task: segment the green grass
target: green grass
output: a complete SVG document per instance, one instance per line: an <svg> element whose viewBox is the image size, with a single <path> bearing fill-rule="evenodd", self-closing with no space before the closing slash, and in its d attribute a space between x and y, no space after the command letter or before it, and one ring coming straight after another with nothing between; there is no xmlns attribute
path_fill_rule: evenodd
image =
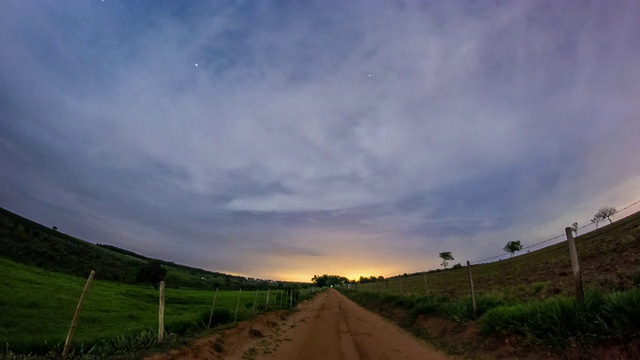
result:
<svg viewBox="0 0 640 360"><path fill-rule="evenodd" d="M408 321L415 320L418 316L422 315L426 317L435 316L443 316L460 324L464 324L483 314L491 309L508 304L503 297L485 295L479 296L476 300L476 314L474 314L471 298L458 299L453 301L441 296L410 295L404 296L397 294L347 290L343 290L344 294L354 301L378 312L387 313L391 314L394 311L399 308L406 310L408 317Z"/></svg>
<svg viewBox="0 0 640 360"><path fill-rule="evenodd" d="M523 303L508 302L502 297L480 296L477 300L477 309L479 334L485 336L504 337L514 335L530 344L546 346L563 353L572 347L578 348L607 343L630 344L640 338L640 287L634 287L627 290L608 293L593 290L587 293L583 302L577 302L574 298L559 296L545 300ZM443 297L391 294L349 290L343 290L344 294L357 303L398 322L399 325L410 331L425 332L415 321L421 316L427 317L440 316L456 322L461 326L473 320L474 316L470 299L449 300ZM441 329L430 329L435 334ZM457 342L456 347L464 346Z"/></svg>
<svg viewBox="0 0 640 360"><path fill-rule="evenodd" d="M47 270L77 276L85 276L92 270L96 270L96 279L129 283L136 283L136 275L145 264L153 259L110 245L96 245L41 225L4 209L0 208L0 257ZM173 288L183 288L206 289L224 288L230 290L251 287L263 290L272 285L265 281L250 281L243 277L208 271L160 260L162 264L167 270L167 286Z"/></svg>
<svg viewBox="0 0 640 360"><path fill-rule="evenodd" d="M59 348L64 341L86 279L47 271L16 263L10 260L0 259L0 336L1 352L6 350L7 345L11 351L21 353L33 352L43 354L54 348ZM98 280L94 280L87 296L75 335L75 344L84 344L84 348L109 340L124 342L129 341L145 331L157 331L159 292L153 288ZM214 292L209 290L165 289L165 327L167 331L180 334L206 326L210 313ZM221 320L232 320L238 300L238 291L219 291L216 300L216 317ZM241 291L238 314L238 321L252 315L256 295L255 291ZM263 309L267 293L261 290L258 294L258 310ZM271 291L271 302L273 306L275 291Z"/></svg>
<svg viewBox="0 0 640 360"><path fill-rule="evenodd" d="M550 347L565 353L573 348L598 346L604 344L630 344L640 338L640 213L636 213L609 225L576 238L576 246L583 276L583 287L587 292L584 303L575 302L575 285L566 241L507 260L471 266L476 293L479 334L494 337L515 336L532 344ZM467 268L457 269L390 278L383 282L356 285L358 290L345 291L345 294L360 304L395 320L410 331L425 331L415 327L417 317L441 316L457 322L460 327L473 319ZM437 339L446 347L460 344L447 343L447 339ZM482 345L476 345L476 350L481 351Z"/></svg>
<svg viewBox="0 0 640 360"><path fill-rule="evenodd" d="M478 295L499 296L511 301L531 301L542 300L560 295L573 296L575 292L575 285L568 253L566 241L509 259L490 263L471 266L475 289ZM640 282L640 212L576 238L576 246L583 275L584 288L608 292L625 290ZM426 273L427 286L423 273L389 278L384 282L357 285L359 290L382 292L423 295L443 296L451 300L464 299L470 295L467 271L466 267L459 269ZM557 229L560 234L564 229Z"/></svg>
<svg viewBox="0 0 640 360"><path fill-rule="evenodd" d="M610 340L629 341L640 336L640 288L633 288L626 291L607 294L596 292L587 293L583 302L579 303L573 298L569 298L562 296L539 302L497 307L486 312L479 322L479 329L482 334L493 335L501 335L510 334L519 335L531 341L545 344L561 350L565 349L572 343L589 343L595 340Z"/></svg>

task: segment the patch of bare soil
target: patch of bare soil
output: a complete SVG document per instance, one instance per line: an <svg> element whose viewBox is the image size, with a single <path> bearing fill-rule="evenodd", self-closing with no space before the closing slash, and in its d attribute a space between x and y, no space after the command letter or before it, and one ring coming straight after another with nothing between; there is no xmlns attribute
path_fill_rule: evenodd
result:
<svg viewBox="0 0 640 360"><path fill-rule="evenodd" d="M240 324L236 328L223 331L210 337L196 340L185 348L151 356L147 360L202 359L302 359L306 360L405 359L439 360L448 358L427 346L425 342L412 336L383 318L364 309L334 290L329 290L299 305L297 311L288 316L283 313L268 314Z"/></svg>

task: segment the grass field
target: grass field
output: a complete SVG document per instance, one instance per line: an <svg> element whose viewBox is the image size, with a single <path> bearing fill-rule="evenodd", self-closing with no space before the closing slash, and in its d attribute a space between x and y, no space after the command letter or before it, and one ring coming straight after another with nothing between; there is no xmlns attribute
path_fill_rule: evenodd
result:
<svg viewBox="0 0 640 360"><path fill-rule="evenodd" d="M396 277L374 283L360 284L354 289L344 292L354 301L397 321L403 327L435 342L453 354L473 357L478 352L483 352L487 339L468 340L472 337L455 336L466 332L467 326L479 328L481 335L502 338L520 339L521 343L539 345L558 352L565 356L572 351L578 351L585 358L600 358L602 348L620 351L620 358L640 358L640 348L635 348L633 344L640 345L640 229L640 213L636 213L609 225L575 238L586 294L583 302L576 301L574 280L566 241L506 260L471 266L477 298L477 313L473 312L467 268L455 269ZM443 317L457 324L451 332L425 329L417 319Z"/></svg>
<svg viewBox="0 0 640 360"><path fill-rule="evenodd" d="M5 352L7 345L11 351L21 353L31 352L44 353L63 344L80 295L87 279L50 272L0 258L0 337L0 343ZM75 335L76 344L84 343L85 348L106 339L138 334L149 329L157 331L159 291L154 288L106 281L94 280L86 299ZM202 325L209 320L214 291L175 289L168 288L165 293L165 329L170 332L184 332ZM238 299L238 291L219 291L216 300L216 317L221 321L232 321ZM257 293L258 310L263 309L266 301L266 291L255 291L240 292L238 320L251 316ZM282 291L270 291L270 302L273 307L275 302L282 303Z"/></svg>
<svg viewBox="0 0 640 360"><path fill-rule="evenodd" d="M541 300L560 295L573 296L575 292L574 279L568 252L568 246L566 241L545 248L520 255L510 259L490 263L471 266L476 292L480 295L500 296L507 300L526 301ZM585 289L595 289L607 292L624 290L640 283L640 213L635 213L625 218L576 238L576 245L582 271ZM468 297L470 293L467 268L458 269L388 278L386 282L359 284L358 288L364 290L423 295L428 291L430 295L441 296L454 300Z"/></svg>
<svg viewBox="0 0 640 360"><path fill-rule="evenodd" d="M92 269L96 271L95 279L135 284L143 284L137 280L137 275L146 263L155 260L108 244L99 245L67 235L60 231L49 228L13 213L0 207L0 257L20 263L55 272L83 277L87 275ZM252 281L243 277L214 272L159 260L167 271L167 286L171 288L213 289L222 288L230 290L245 289L250 286L264 290L273 284L266 281ZM282 284L281 288L292 284Z"/></svg>

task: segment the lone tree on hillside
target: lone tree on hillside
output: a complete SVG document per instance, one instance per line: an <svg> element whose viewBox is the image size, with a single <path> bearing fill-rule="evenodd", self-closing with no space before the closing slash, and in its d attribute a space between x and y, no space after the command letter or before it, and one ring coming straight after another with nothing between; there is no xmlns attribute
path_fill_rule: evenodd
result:
<svg viewBox="0 0 640 360"><path fill-rule="evenodd" d="M510 257L512 257L513 256L515 252L522 250L523 246L519 240L515 241L510 241L506 244L504 248L503 248L505 252L509 252L511 254Z"/></svg>
<svg viewBox="0 0 640 360"><path fill-rule="evenodd" d="M604 207L600 209L599 209L597 213L595 214L594 219L597 219L602 220L607 219L611 224L612 222L613 221L609 218L612 216L616 213L616 209L613 207Z"/></svg>
<svg viewBox="0 0 640 360"><path fill-rule="evenodd" d="M574 233L575 236L577 236L578 228L578 223L576 222L574 222L571 227L571 229Z"/></svg>
<svg viewBox="0 0 640 360"><path fill-rule="evenodd" d="M440 264L443 265L446 270L449 261L453 261L454 259L451 253L452 252L441 252L440 251L439 256L444 261Z"/></svg>

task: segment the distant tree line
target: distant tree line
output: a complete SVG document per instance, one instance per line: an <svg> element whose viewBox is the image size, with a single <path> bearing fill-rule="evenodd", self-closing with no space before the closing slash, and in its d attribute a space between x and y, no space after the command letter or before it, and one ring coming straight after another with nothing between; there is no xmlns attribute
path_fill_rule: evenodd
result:
<svg viewBox="0 0 640 360"><path fill-rule="evenodd" d="M372 275L368 277L366 277L360 276L358 282L358 283L362 284L369 283L374 283L379 281L383 281L386 279L382 276L376 276Z"/></svg>
<svg viewBox="0 0 640 360"><path fill-rule="evenodd" d="M311 281L315 283L319 287L326 287L341 286L345 285L349 283L349 279L345 277L338 275L330 275L324 274L320 276L316 275L312 277Z"/></svg>

